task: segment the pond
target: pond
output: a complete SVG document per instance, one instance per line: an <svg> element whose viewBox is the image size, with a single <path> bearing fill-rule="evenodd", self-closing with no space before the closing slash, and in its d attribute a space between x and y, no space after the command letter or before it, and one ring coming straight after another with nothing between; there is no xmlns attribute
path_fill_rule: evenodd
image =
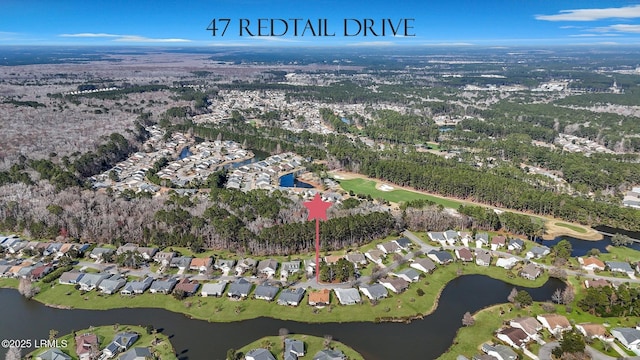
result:
<svg viewBox="0 0 640 360"><path fill-rule="evenodd" d="M100 311L92 310L66 310L47 307L35 301L29 301L20 296L16 290L0 289L0 339L48 339L50 329L57 329L61 335L92 326L115 324L152 325L170 337L180 359L224 359L229 348L236 349L263 336L277 335L280 328L286 328L292 333L302 333L319 336L332 335L335 340L340 341L354 348L368 360L399 359L435 359L447 350L460 326L463 314L468 311L473 312L494 304L505 302L513 286L501 281L481 275L465 275L451 281L443 290L438 307L434 313L421 320L414 321L409 324L399 323L381 323L357 322L312 324L263 318L230 323L213 323L190 319L182 315L161 309L120 309ZM549 300L556 288L564 288L564 284L556 279L551 279L540 288L525 289L538 301ZM5 349L1 349L0 358L4 358Z"/></svg>
<svg viewBox="0 0 640 360"><path fill-rule="evenodd" d="M279 181L279 185L282 187L309 188L313 188L314 187L310 184L298 180L293 173L289 173L291 174L284 175L280 177Z"/></svg>

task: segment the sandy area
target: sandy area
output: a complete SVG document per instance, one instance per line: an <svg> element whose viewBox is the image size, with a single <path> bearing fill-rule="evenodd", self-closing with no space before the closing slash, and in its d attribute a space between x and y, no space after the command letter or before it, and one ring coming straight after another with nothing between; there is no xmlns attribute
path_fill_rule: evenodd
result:
<svg viewBox="0 0 640 360"><path fill-rule="evenodd" d="M394 187L390 186L390 185L378 183L376 186L377 189L383 191L387 192L390 191L394 190Z"/></svg>
<svg viewBox="0 0 640 360"><path fill-rule="evenodd" d="M548 220L545 224L545 233L543 236L543 240L551 240L559 236L566 235L585 240L590 240L595 241L603 239L603 235L595 230L586 226L571 223L572 226L580 227L586 230L586 233L577 232L568 228L556 225L557 220Z"/></svg>

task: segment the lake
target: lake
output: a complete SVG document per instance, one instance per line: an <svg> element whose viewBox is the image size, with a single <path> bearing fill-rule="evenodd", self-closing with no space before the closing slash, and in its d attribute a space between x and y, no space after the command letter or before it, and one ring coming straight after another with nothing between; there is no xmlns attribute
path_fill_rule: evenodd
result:
<svg viewBox="0 0 640 360"><path fill-rule="evenodd" d="M572 246L572 257L581 257L587 255L591 249L598 249L602 253L607 253L606 247L611 245L611 237L606 235L605 235L603 239L596 241L584 240L569 236L559 236L552 240L546 240L538 241L542 244L551 248L552 247L557 244L560 240L565 239L569 241ZM636 242L628 246L636 250L640 250L640 243Z"/></svg>
<svg viewBox="0 0 640 360"><path fill-rule="evenodd" d="M407 358L416 359L435 359L449 348L461 323L462 315L468 311L472 313L490 305L505 302L513 286L501 281L481 275L465 275L451 281L444 289L437 310L422 320L416 320L409 324L399 323L379 323L359 322L312 324L263 318L230 323L210 323L205 321L189 319L183 315L160 309L120 309L100 311L92 310L66 310L47 307L35 301L27 301L13 289L0 289L0 339L48 339L50 329L57 329L61 335L92 326L115 324L152 325L170 337L180 359L224 359L229 348L238 348L263 336L278 335L279 328L286 328L292 333L301 333L319 336L330 335L358 351L368 360L377 360ZM540 288L526 288L536 301L549 300L556 288L564 288L564 283L556 279L551 279ZM5 349L1 349L0 358L4 358Z"/></svg>

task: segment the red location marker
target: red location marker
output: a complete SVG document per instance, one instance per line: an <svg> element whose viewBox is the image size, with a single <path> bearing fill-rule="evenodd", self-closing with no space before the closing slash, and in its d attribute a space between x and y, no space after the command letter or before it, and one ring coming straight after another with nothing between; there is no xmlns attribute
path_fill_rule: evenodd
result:
<svg viewBox="0 0 640 360"><path fill-rule="evenodd" d="M316 268L316 280L319 284L319 240L320 239L319 232L319 220L321 219L327 221L327 210L331 205L331 203L323 201L317 192L312 201L304 202L303 204L309 211L308 220L316 219L316 258L315 262Z"/></svg>

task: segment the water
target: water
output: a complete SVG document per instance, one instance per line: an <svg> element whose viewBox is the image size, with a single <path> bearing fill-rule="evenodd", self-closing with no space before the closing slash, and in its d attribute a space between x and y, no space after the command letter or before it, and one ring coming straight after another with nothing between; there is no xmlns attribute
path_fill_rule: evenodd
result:
<svg viewBox="0 0 640 360"><path fill-rule="evenodd" d="M180 359L224 359L229 348L238 348L263 336L277 335L280 328L286 328L292 333L303 333L321 337L328 334L358 351L368 360L399 359L435 359L449 348L461 323L462 315L468 311L473 313L485 307L498 303L504 303L513 286L482 275L466 275L453 280L443 289L437 310L422 320L416 320L409 324L397 323L384 323L378 324L367 322L312 324L263 318L230 323L212 323L191 319L179 314L160 309L121 309L100 311L92 310L66 310L47 307L35 301L27 301L14 290L0 288L0 339L48 339L50 329L57 329L61 335L92 326L115 324L152 325L170 337ZM526 289L536 301L549 300L556 288L564 288L564 283L556 279L550 279L543 287ZM0 353L0 358L4 357L4 348ZM27 323L31 326L17 326Z"/></svg>
<svg viewBox="0 0 640 360"><path fill-rule="evenodd" d="M552 240L546 240L538 241L542 244L551 248L555 245L561 240L566 239L571 243L572 247L572 257L581 257L587 255L591 249L598 249L602 253L608 253L607 246L611 245L611 237L605 235L603 239L598 241L594 241L584 240L576 238L569 236L559 236ZM640 250L640 243L636 242L628 246L636 250Z"/></svg>
<svg viewBox="0 0 640 360"><path fill-rule="evenodd" d="M253 152L254 156L253 158L247 159L239 162L235 162L227 164L222 167L225 169L235 169L240 167L246 165L261 161L265 159L270 156L270 154L266 152L258 150L251 149L247 149L252 152Z"/></svg>
<svg viewBox="0 0 640 360"><path fill-rule="evenodd" d="M190 151L190 150L189 146L187 146L183 148L180 153L179 156L178 160L181 160L192 155L193 155Z"/></svg>
<svg viewBox="0 0 640 360"><path fill-rule="evenodd" d="M282 187L286 187L307 188L313 188L313 186L307 183L298 180L293 173L289 173L291 174L284 175L280 177L279 181L279 185Z"/></svg>

